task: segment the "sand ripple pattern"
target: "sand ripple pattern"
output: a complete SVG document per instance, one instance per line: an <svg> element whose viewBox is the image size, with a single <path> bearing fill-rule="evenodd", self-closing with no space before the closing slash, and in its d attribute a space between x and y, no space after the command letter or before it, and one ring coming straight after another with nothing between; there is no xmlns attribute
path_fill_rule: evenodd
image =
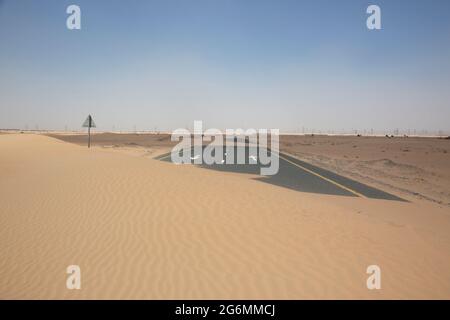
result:
<svg viewBox="0 0 450 320"><path fill-rule="evenodd" d="M88 149L39 135L1 135L0 143L0 299L61 299L223 299L236 298L259 299L346 298L450 298L449 243L448 232L449 220L440 216L427 224L418 218L416 224L401 214L412 210L413 203L396 203L364 199L352 199L301 193L261 183L248 176L202 169L192 166L178 166L142 157L135 157L99 148ZM380 264L384 271L382 292L372 292L365 288L367 265ZM65 268L72 264L80 265L82 273L82 290L67 290ZM397 219L381 217L361 209L369 207L400 213ZM429 223L442 226L438 231Z"/></svg>

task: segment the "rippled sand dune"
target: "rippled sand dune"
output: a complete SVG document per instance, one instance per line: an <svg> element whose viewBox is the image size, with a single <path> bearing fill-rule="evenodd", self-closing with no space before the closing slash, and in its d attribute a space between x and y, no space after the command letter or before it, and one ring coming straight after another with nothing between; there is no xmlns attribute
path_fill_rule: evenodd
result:
<svg viewBox="0 0 450 320"><path fill-rule="evenodd" d="M155 160L147 153L132 154L96 147L90 149L44 136L32 134L6 134L0 136L0 299L120 299L229 299L248 299L361 298L365 299L394 298L450 298L450 216L448 208L424 201L400 202L323 195L298 192L259 182L251 176L207 170L192 166L179 166ZM370 291L366 287L366 267L374 264L381 266L383 289ZM67 290L66 285L68 265L79 265L81 269L81 290Z"/></svg>

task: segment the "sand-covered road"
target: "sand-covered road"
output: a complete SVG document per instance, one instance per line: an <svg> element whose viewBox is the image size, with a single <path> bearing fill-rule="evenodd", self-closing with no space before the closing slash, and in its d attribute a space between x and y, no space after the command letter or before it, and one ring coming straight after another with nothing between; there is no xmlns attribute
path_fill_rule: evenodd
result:
<svg viewBox="0 0 450 320"><path fill-rule="evenodd" d="M300 192L260 182L250 175L202 169L194 166L177 166L142 155L117 152L100 147L86 148L41 135L27 134L0 134L0 298L61 299L106 298L181 299L232 299L374 298L450 298L450 217L448 209L426 201L401 202ZM375 264L381 267L383 289L370 291L366 287L366 267ZM66 267L75 264L81 267L82 290L67 290L66 285Z"/></svg>

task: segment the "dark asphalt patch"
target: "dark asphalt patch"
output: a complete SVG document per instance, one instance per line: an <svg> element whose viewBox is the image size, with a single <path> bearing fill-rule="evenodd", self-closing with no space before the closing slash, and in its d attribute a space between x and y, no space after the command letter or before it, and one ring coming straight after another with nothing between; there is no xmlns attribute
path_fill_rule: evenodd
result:
<svg viewBox="0 0 450 320"><path fill-rule="evenodd" d="M368 198L401 201L406 201L396 196L391 194L337 174L331 171L321 168L288 155L280 153L279 162L279 170L277 174L270 176L262 176L253 179L266 183L302 192L354 197L361 195ZM246 174L259 175L262 165L258 160L256 164L250 164L249 153L249 149L247 145L245 153L246 164L214 164L210 165L202 164L198 166L206 169L227 172L232 172ZM171 162L170 153L154 158L164 161ZM235 163L238 148L245 148L234 146ZM226 147L222 149L225 155Z"/></svg>

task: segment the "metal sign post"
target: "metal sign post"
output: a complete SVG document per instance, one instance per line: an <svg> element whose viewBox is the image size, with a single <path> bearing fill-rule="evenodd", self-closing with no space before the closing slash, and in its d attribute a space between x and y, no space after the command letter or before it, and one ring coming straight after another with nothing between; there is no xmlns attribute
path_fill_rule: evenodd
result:
<svg viewBox="0 0 450 320"><path fill-rule="evenodd" d="M88 116L84 122L82 126L83 127L88 127L88 148L90 148L91 141L90 134L91 127L95 128L96 126L91 116L92 115L88 115Z"/></svg>

